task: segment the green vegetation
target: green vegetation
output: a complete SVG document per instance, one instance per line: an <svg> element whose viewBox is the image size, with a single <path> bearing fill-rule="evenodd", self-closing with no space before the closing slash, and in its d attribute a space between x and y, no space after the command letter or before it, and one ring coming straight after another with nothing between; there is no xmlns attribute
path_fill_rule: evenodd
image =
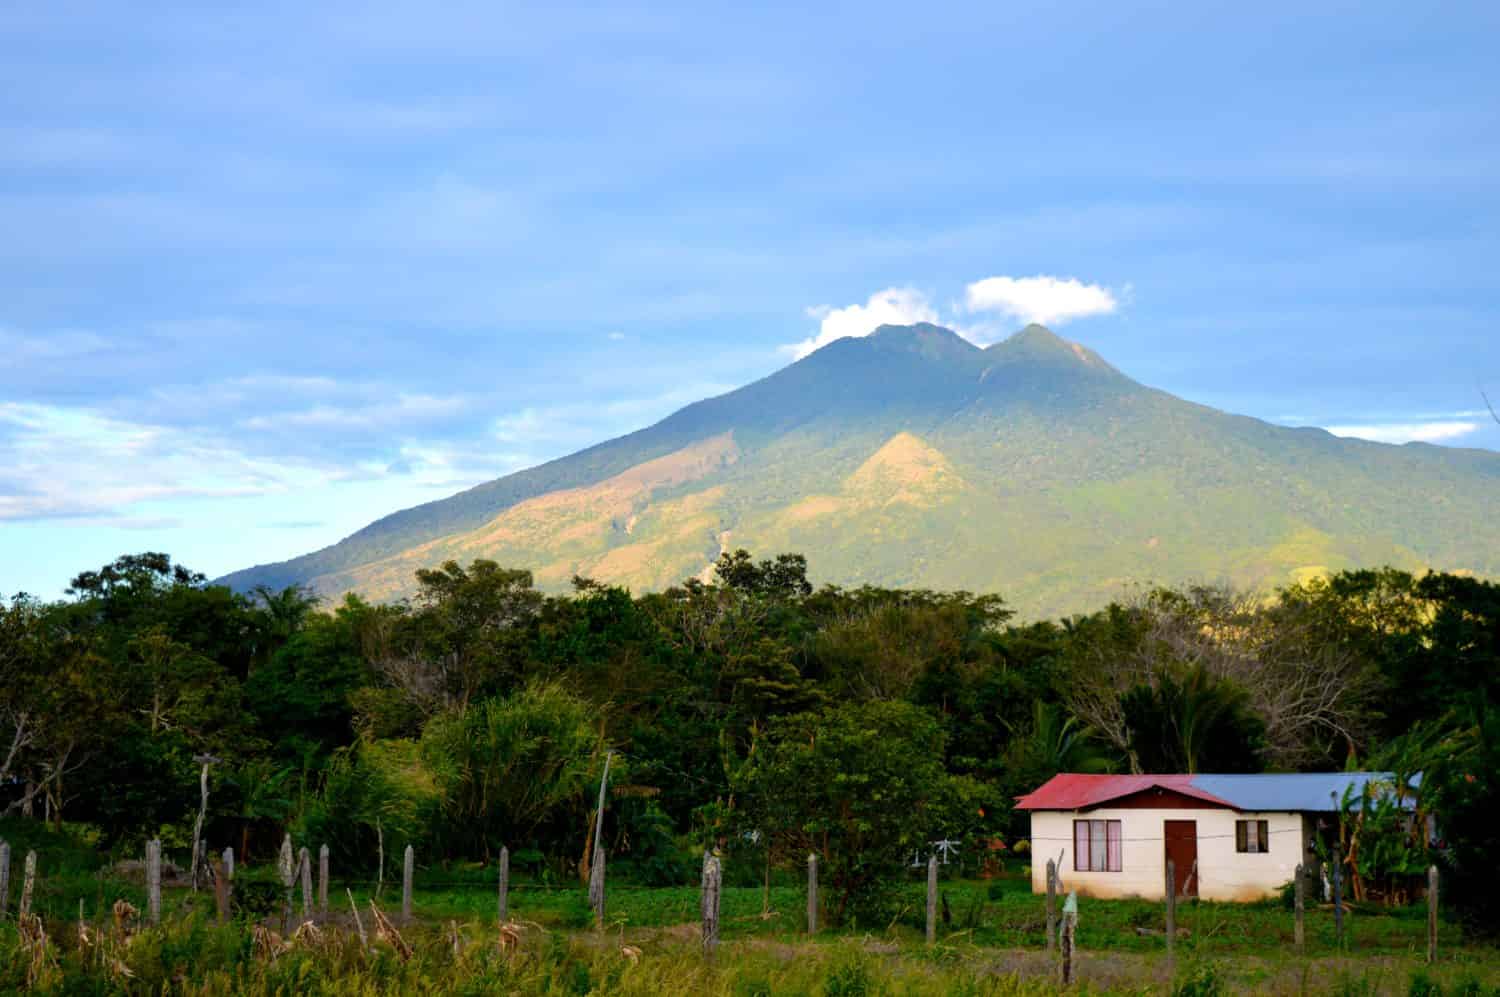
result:
<svg viewBox="0 0 1500 997"><path fill-rule="evenodd" d="M798 941L806 854L821 856L824 919L833 933L895 946L890 957L855 947L875 990L1023 992L1046 967L1011 978L1004 953L1038 948L1042 923L1026 885L1028 820L1010 802L1059 771L1320 770L1348 765L1423 776L1415 825L1379 797L1348 801L1336 826L1355 908L1351 949L1407 972L1424 927L1412 877L1434 861L1446 871L1444 949L1493 971L1497 837L1500 585L1460 576L1360 570L1287 587L1270 600L1217 588L1162 589L1057 622L1016 624L1002 599L963 592L812 586L800 555L758 561L742 550L720 557L712 576L641 596L579 577L568 596L542 594L527 574L480 560L421 572L414 601L377 607L352 597L326 611L297 590L239 595L155 554L132 555L78 576L66 600L0 602L0 745L0 838L44 857L37 901L57 964L34 968L10 925L0 934L0 959L13 980L38 972L103 974L107 956L76 951L78 908L102 923L116 898L143 906L138 857L152 836L185 865L198 808L201 758L213 757L204 838L237 851L239 929L202 924L212 898L169 889L169 926L143 934L126 961L140 982L180 977L202 992L276 990L294 969L319 986L477 989L583 973L607 992L633 992L669 972L730 993L758 972L789 992L832 992L841 947L818 943L809 957L762 961ZM419 857L418 957L403 966L333 936L269 960L247 927L280 909L271 862L285 832L300 844L331 846L336 908L343 887L394 908L402 851L410 843ZM1184 952L1244 987L1251 971L1283 979L1288 912L1267 905L1187 905ZM1101 986L1160 985L1155 904L1089 901L1079 944L1125 961ZM941 837L961 842L955 873L999 872L991 882L945 881L943 957L912 947L921 915L909 860ZM725 857L725 930L736 964L705 969L675 932L694 921L703 849ZM646 947L638 965L589 936L583 889L605 755L613 755L603 838L610 864L610 936ZM536 925L521 962L493 945L494 860L502 843L511 851L517 918ZM1314 958L1334 960L1326 911L1314 911L1308 932ZM1444 963L1431 979L1455 987L1459 964ZM1420 831L1431 813L1442 835L1435 848ZM463 936L454 957L445 921Z"/></svg>
<svg viewBox="0 0 1500 997"><path fill-rule="evenodd" d="M1333 437L1321 430L1284 428L1195 405L1133 382L1091 352L1035 326L982 351L943 328L886 327L867 338L841 340L753 385L689 406L655 426L378 521L330 548L284 563L248 569L225 579L238 589L303 585L333 600L350 591L379 600L416 595L415 571L478 558L529 568L543 591L564 593L575 574L648 592L699 574L731 548L805 551L822 582L1003 593L1028 618L1087 611L1116 597L1125 583L1168 584L1212 578L1259 590L1372 564L1500 576L1500 524L1492 509L1500 481L1500 455L1421 445L1399 447Z"/></svg>

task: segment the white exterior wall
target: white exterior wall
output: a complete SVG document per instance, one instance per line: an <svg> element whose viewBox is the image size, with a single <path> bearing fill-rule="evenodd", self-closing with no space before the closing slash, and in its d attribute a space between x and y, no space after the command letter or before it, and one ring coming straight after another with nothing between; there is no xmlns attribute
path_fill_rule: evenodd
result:
<svg viewBox="0 0 1500 997"><path fill-rule="evenodd" d="M1165 859L1164 822L1171 820L1196 821L1199 882L1197 894L1201 899L1245 901L1265 898L1293 879L1296 866L1303 861L1305 835L1302 814L1289 812L1241 812L1217 808L1193 809L1120 809L1100 808L1087 811L1032 811L1031 818L1032 891L1044 894L1046 861L1063 855L1059 868L1063 894L1072 889L1085 896L1161 898L1165 897ZM1121 820L1122 854L1121 872L1074 871L1073 828L1074 819ZM1239 820L1265 820L1268 824L1270 851L1263 853L1237 853L1235 822Z"/></svg>

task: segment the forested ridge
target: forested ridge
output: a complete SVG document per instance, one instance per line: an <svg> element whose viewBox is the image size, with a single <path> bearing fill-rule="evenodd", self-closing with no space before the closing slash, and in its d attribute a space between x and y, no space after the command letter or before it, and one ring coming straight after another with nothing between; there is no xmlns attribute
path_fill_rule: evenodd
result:
<svg viewBox="0 0 1500 997"><path fill-rule="evenodd" d="M481 560L417 572L417 595L406 603L320 605L298 588L239 594L152 552L79 574L60 602L17 596L0 605L0 778L6 812L90 829L100 848L134 855L148 836L178 847L191 840L203 759L213 759L205 839L234 846L247 861L269 860L287 830L332 847L337 868L357 872L412 842L427 862L490 861L502 843L530 875L575 878L586 865L600 770L610 754L612 791L603 835L613 874L649 884L692 882L705 845L793 868L812 850L824 856L836 917L877 900L882 878L924 843L940 838L1021 847L1029 825L1011 802L1059 771L1226 772L1368 769L1422 774L1420 808L1440 821L1438 848L1396 828L1394 846L1364 849L1371 884L1438 862L1453 872L1451 894L1473 931L1494 930L1496 780L1500 778L1500 585L1466 576L1354 570L1282 589L1269 598L1209 587L1132 592L1088 615L1018 625L999 595L876 588L812 587L802 556L757 560L740 550L720 557L711 578L640 596L578 577L567 596L540 593L528 573Z"/></svg>

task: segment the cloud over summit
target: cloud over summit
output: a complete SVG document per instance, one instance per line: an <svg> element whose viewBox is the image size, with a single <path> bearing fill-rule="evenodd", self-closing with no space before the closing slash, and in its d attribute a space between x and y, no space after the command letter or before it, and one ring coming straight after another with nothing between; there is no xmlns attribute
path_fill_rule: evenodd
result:
<svg viewBox="0 0 1500 997"><path fill-rule="evenodd" d="M1086 284L1074 278L1041 275L1030 277L991 276L966 285L963 310L965 314L995 313L1022 324L1035 323L1059 325L1076 318L1113 313L1120 303L1112 291L1100 284ZM865 302L836 307L824 304L806 309L809 316L820 321L817 334L783 348L798 360L840 338L867 336L883 324L904 325L925 322L945 325L979 345L987 345L1010 331L990 322L964 322L957 305L952 308L953 314L945 319L923 291L912 287L890 287L872 294Z"/></svg>

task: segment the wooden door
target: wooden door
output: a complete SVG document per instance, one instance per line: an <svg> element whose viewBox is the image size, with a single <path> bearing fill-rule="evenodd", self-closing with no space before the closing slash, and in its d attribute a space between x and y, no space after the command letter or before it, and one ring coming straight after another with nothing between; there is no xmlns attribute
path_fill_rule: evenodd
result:
<svg viewBox="0 0 1500 997"><path fill-rule="evenodd" d="M1176 895L1187 897L1196 897L1198 893L1198 877L1196 873L1197 847L1196 820L1165 820L1164 825L1165 859L1171 860L1174 865Z"/></svg>

